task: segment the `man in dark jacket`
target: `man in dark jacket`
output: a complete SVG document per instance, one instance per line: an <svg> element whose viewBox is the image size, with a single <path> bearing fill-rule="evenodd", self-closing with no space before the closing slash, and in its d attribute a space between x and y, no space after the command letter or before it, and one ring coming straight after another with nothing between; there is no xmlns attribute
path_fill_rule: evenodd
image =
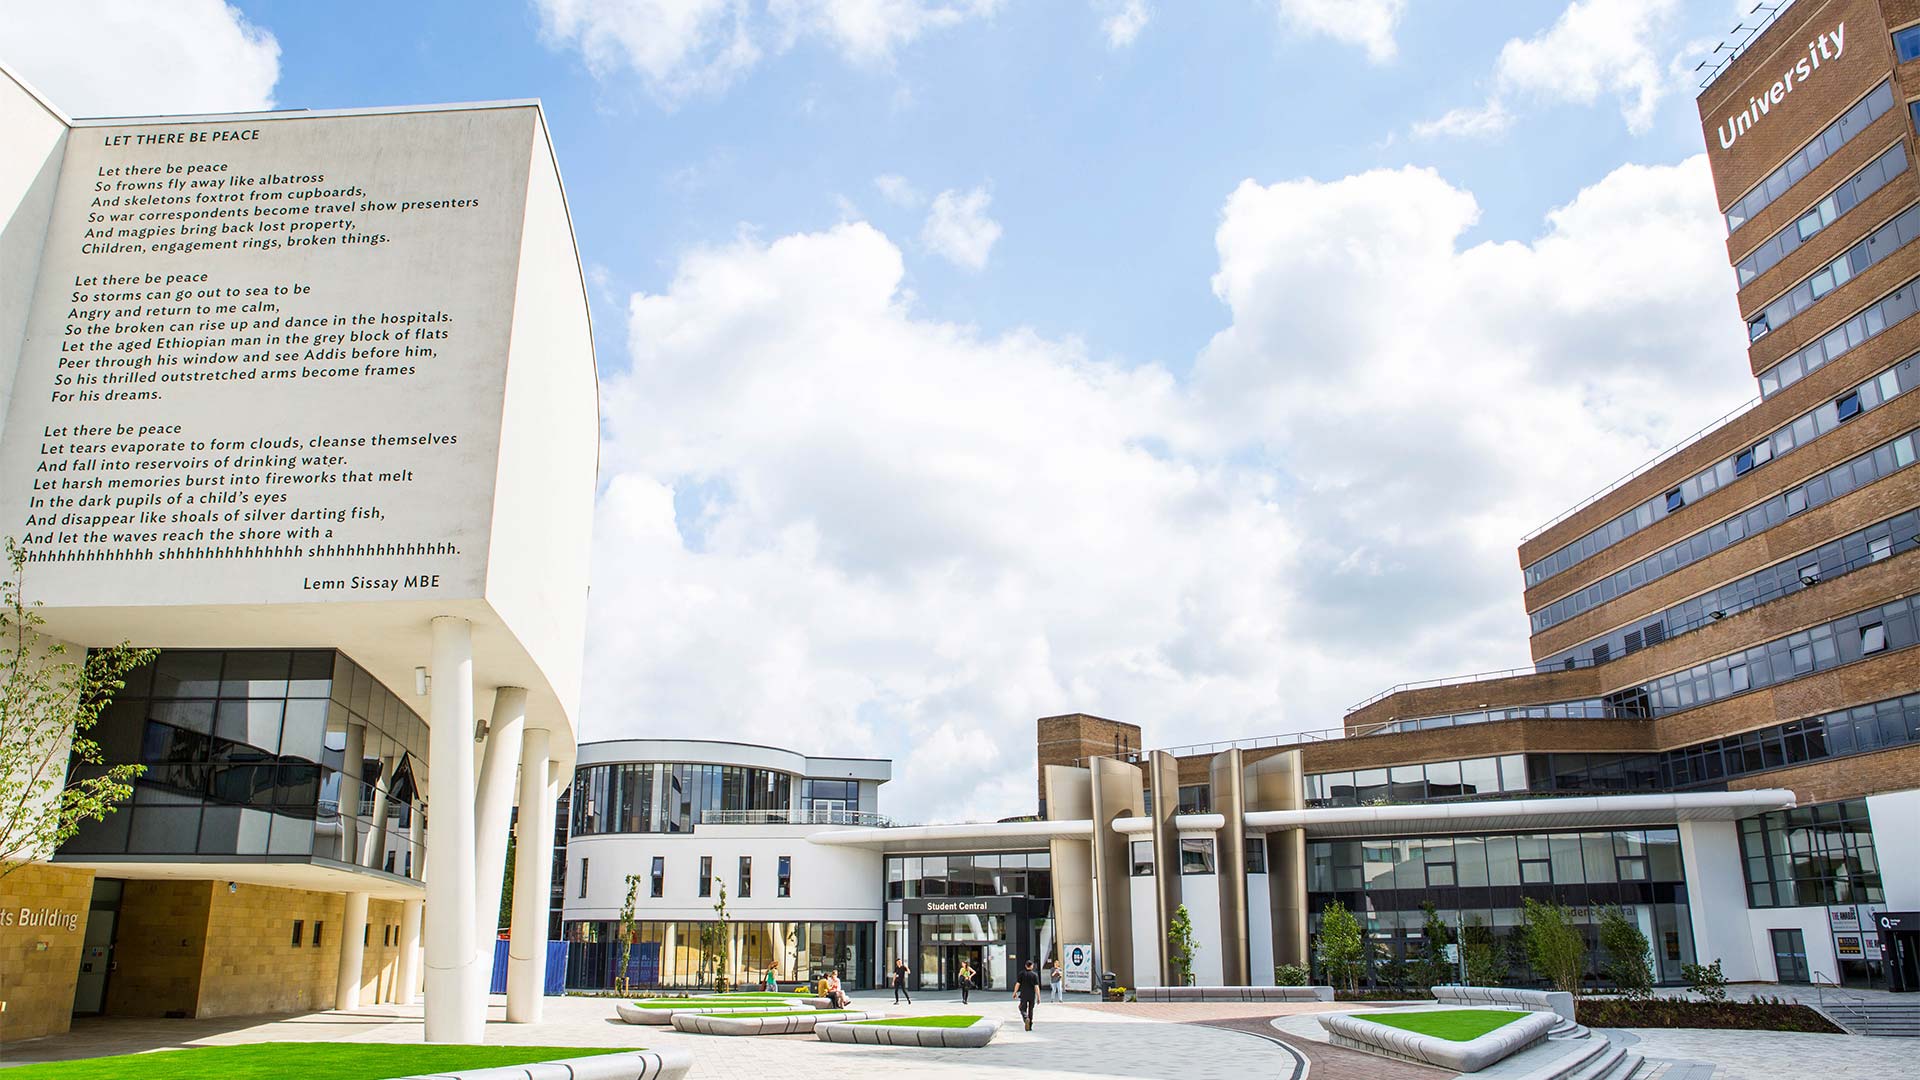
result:
<svg viewBox="0 0 1920 1080"><path fill-rule="evenodd" d="M911 1005L911 997L908 988L908 969L903 959L896 959L893 974L894 1003L899 1004L904 994L907 1003Z"/></svg>
<svg viewBox="0 0 1920 1080"><path fill-rule="evenodd" d="M1016 980L1015 995L1024 1024L1025 1030L1032 1031L1034 1012L1040 981L1033 961L1028 960Z"/></svg>

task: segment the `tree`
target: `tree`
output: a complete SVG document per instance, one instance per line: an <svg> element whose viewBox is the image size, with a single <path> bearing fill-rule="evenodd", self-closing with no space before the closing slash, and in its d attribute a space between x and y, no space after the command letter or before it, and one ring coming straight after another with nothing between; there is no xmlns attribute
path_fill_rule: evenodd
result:
<svg viewBox="0 0 1920 1080"><path fill-rule="evenodd" d="M132 795L132 782L146 770L139 764L104 765L100 747L88 735L130 671L154 659L156 650L131 648L128 643L89 651L82 661L67 659L69 646L42 635L43 617L25 599L21 588L27 554L10 538L6 546L12 573L0 584L0 637L5 643L4 689L0 689L0 878L33 859L48 857L87 821L103 820Z"/></svg>
<svg viewBox="0 0 1920 1080"><path fill-rule="evenodd" d="M1528 962L1538 974L1548 980L1555 988L1579 996L1587 949L1584 934L1573 922L1573 911L1557 903L1543 903L1529 897L1524 899L1525 947Z"/></svg>
<svg viewBox="0 0 1920 1080"><path fill-rule="evenodd" d="M1318 944L1318 957L1330 983L1351 990L1356 989L1363 952L1360 926L1356 917L1337 900L1328 903L1322 914L1321 929Z"/></svg>
<svg viewBox="0 0 1920 1080"><path fill-rule="evenodd" d="M1167 934L1168 958L1177 985L1188 985L1192 980L1192 965L1193 955L1199 948L1194 939L1190 915L1185 905L1181 904L1176 909L1170 921Z"/></svg>
<svg viewBox="0 0 1920 1080"><path fill-rule="evenodd" d="M622 994L630 992L630 960L633 943L635 910L640 879L639 875L630 874L625 877L627 888L619 918L618 931L620 947L620 958L618 972L615 979L615 992Z"/></svg>
<svg viewBox="0 0 1920 1080"><path fill-rule="evenodd" d="M1450 942L1452 932L1431 901L1422 904L1425 915L1423 933L1424 941L1414 973L1416 983L1424 989L1451 982L1455 976L1455 965L1447 959L1446 947Z"/></svg>
<svg viewBox="0 0 1920 1080"><path fill-rule="evenodd" d="M1727 995L1727 981L1723 973L1720 959L1716 958L1710 965L1686 964L1682 966L1682 975L1692 991L1708 1002L1725 1002Z"/></svg>
<svg viewBox="0 0 1920 1080"><path fill-rule="evenodd" d="M512 901L514 890L514 880L517 842L514 834L510 829L508 837L504 863L502 887L499 906L498 925L502 928L510 928L512 924Z"/></svg>
<svg viewBox="0 0 1920 1080"><path fill-rule="evenodd" d="M1469 917L1462 933L1467 977L1470 986L1497 986L1505 981L1510 966L1507 945L1494 934L1493 930L1480 921L1478 917Z"/></svg>
<svg viewBox="0 0 1920 1080"><path fill-rule="evenodd" d="M716 991L725 992L729 987L730 953L730 918L724 881L716 877L715 881L718 889L718 900L713 906L715 920L701 924L700 941L703 967L710 973Z"/></svg>
<svg viewBox="0 0 1920 1080"><path fill-rule="evenodd" d="M1607 906L1599 912L1598 936L1600 946L1606 957L1606 971L1620 992L1630 1000L1651 999L1654 979L1649 958L1650 948L1648 940L1636 922L1618 906Z"/></svg>

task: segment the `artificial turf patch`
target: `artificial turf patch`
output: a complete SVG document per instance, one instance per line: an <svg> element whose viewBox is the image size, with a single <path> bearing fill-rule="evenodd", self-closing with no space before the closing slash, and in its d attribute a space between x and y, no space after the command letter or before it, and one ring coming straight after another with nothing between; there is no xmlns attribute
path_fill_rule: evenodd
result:
<svg viewBox="0 0 1920 1080"><path fill-rule="evenodd" d="M292 1076L310 1076L327 1080L379 1080L410 1075L492 1067L632 1051L639 1048L612 1048L274 1042L239 1045L210 1046L19 1066L4 1070L8 1080L169 1080L280 1080Z"/></svg>
<svg viewBox="0 0 1920 1080"><path fill-rule="evenodd" d="M677 1009L735 1007L747 1008L777 1004L790 1001L797 1006L805 999L771 998L756 999L740 998L687 998L683 999L648 999L632 1002L633 1006L642 1009Z"/></svg>
<svg viewBox="0 0 1920 1080"><path fill-rule="evenodd" d="M936 1015L932 1016L908 1017L854 1021L851 1023L884 1026L943 1028L963 1028L971 1026L982 1018L977 1015Z"/></svg>
<svg viewBox="0 0 1920 1080"><path fill-rule="evenodd" d="M1359 1018L1403 1030L1456 1042L1465 1042L1486 1034L1522 1017L1528 1013L1508 1010L1461 1009L1370 1015L1363 1013L1354 1014Z"/></svg>
<svg viewBox="0 0 1920 1080"><path fill-rule="evenodd" d="M804 1016L833 1016L844 1015L851 1010L831 1010L790 1009L779 1010L718 1014L714 1014L716 1019L736 1019Z"/></svg>

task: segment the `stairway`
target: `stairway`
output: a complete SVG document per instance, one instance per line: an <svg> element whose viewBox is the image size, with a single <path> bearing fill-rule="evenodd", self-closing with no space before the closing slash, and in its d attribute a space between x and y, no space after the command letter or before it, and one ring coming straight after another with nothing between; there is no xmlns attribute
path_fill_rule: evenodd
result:
<svg viewBox="0 0 1920 1080"><path fill-rule="evenodd" d="M1572 1052L1553 1061L1549 1067L1527 1073L1523 1080L1629 1080L1640 1075L1645 1060L1642 1055L1612 1041L1600 1033L1590 1032L1578 1038L1566 1040L1578 1044Z"/></svg>
<svg viewBox="0 0 1920 1080"><path fill-rule="evenodd" d="M1854 1035L1920 1038L1920 1001L1828 997L1819 1004L1820 1011Z"/></svg>

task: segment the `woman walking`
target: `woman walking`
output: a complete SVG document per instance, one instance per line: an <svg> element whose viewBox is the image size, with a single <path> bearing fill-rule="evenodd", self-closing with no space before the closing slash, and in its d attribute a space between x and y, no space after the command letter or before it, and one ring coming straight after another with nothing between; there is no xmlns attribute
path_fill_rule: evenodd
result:
<svg viewBox="0 0 1920 1080"><path fill-rule="evenodd" d="M1048 977L1052 992L1052 1000L1056 1003L1064 1003L1064 973L1057 959L1050 963Z"/></svg>
<svg viewBox="0 0 1920 1080"><path fill-rule="evenodd" d="M970 959L963 959L957 973L962 1004L967 1004L969 1000L969 991L976 973L975 969L971 966Z"/></svg>

